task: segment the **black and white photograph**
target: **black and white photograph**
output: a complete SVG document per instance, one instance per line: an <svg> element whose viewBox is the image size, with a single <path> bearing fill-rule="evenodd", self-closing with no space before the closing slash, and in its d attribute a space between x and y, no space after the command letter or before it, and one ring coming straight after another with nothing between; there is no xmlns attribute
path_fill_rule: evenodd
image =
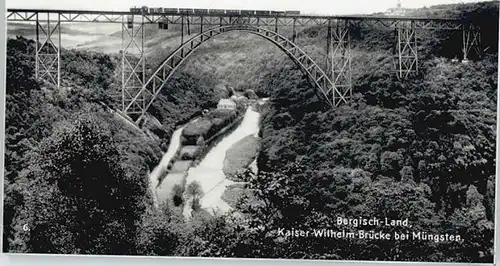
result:
<svg viewBox="0 0 500 266"><path fill-rule="evenodd" d="M3 254L99 255L142 257L221 258L314 261L350 261L494 263L499 23L499 1L449 0L255 1L147 0L104 1L94 0L6 0L6 23L5 97L1 105L5 110L3 189Z"/></svg>

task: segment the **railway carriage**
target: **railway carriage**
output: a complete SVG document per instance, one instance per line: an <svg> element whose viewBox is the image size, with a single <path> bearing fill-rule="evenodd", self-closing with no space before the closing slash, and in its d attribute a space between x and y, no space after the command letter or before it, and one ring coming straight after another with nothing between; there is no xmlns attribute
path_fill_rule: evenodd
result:
<svg viewBox="0 0 500 266"><path fill-rule="evenodd" d="M240 10L225 10L225 14L232 15L238 15L240 14Z"/></svg>
<svg viewBox="0 0 500 266"><path fill-rule="evenodd" d="M209 13L209 10L207 9L194 9L194 14L197 15L204 15Z"/></svg>
<svg viewBox="0 0 500 266"><path fill-rule="evenodd" d="M159 7L160 8L156 7L158 8L149 8L149 13L152 14L158 14L163 13L163 8Z"/></svg>
<svg viewBox="0 0 500 266"><path fill-rule="evenodd" d="M225 14L225 10L219 9L210 9L209 12L209 14L213 14L217 15L218 14Z"/></svg>
<svg viewBox="0 0 500 266"><path fill-rule="evenodd" d="M164 8L163 11L165 13L179 13L179 9L177 8Z"/></svg>
<svg viewBox="0 0 500 266"><path fill-rule="evenodd" d="M194 9L183 8L179 8L179 11L177 11L181 14L194 14Z"/></svg>
<svg viewBox="0 0 500 266"><path fill-rule="evenodd" d="M279 11L257 10L235 10L213 9L204 9L182 8L173 8L151 7L144 6L140 7L134 7L130 8L130 12L134 14L158 14L165 13L186 14L203 15L207 14L220 15L241 15L250 16L254 15L261 16L271 15L284 16L291 16L300 15L300 11L289 10L285 11Z"/></svg>
<svg viewBox="0 0 500 266"><path fill-rule="evenodd" d="M258 10L256 10L255 13L257 15L269 15L270 13L270 11Z"/></svg>
<svg viewBox="0 0 500 266"><path fill-rule="evenodd" d="M285 15L288 16L300 15L300 11L287 10L289 11L285 11Z"/></svg>
<svg viewBox="0 0 500 266"><path fill-rule="evenodd" d="M255 15L255 11L253 10L241 10L241 15Z"/></svg>
<svg viewBox="0 0 500 266"><path fill-rule="evenodd" d="M282 16L280 15L285 15L285 12L283 11L271 11L271 15L277 15Z"/></svg>

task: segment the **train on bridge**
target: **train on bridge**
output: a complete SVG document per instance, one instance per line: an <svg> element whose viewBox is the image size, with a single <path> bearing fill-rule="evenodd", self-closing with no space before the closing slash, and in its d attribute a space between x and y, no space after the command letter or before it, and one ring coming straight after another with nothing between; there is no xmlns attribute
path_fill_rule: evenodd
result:
<svg viewBox="0 0 500 266"><path fill-rule="evenodd" d="M215 9L205 9L183 8L173 8L151 7L143 6L141 7L134 7L130 8L130 12L136 14L162 14L166 13L170 14L175 13L173 14L204 15L244 15L270 16L274 15L285 16L295 16L300 15L300 11L291 10L283 11L257 10L237 10Z"/></svg>

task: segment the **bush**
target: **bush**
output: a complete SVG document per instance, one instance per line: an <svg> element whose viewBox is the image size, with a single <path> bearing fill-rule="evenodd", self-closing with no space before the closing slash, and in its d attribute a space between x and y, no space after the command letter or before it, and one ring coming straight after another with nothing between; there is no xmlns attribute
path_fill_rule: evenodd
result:
<svg viewBox="0 0 500 266"><path fill-rule="evenodd" d="M205 145L207 140L212 137L223 128L233 122L237 117L238 113L234 110L222 110L216 109L204 116L199 118L199 119L190 123L184 128L183 132L182 145L199 145L200 136L203 139Z"/></svg>
<svg viewBox="0 0 500 266"><path fill-rule="evenodd" d="M199 156L200 152L200 147L201 145L197 146L185 146L181 149L180 154L180 159L183 160L192 160L196 159ZM201 139L201 136L200 137Z"/></svg>

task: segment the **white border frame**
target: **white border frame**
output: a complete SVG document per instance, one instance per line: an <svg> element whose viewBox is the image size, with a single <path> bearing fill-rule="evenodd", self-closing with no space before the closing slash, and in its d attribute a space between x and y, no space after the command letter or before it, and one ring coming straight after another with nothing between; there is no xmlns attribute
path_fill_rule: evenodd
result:
<svg viewBox="0 0 500 266"><path fill-rule="evenodd" d="M498 261L497 250L499 238L499 232L500 214L499 209L500 199L499 195L500 191L499 177L500 171L500 157L499 150L500 144L499 131L500 119L498 114L500 107L500 71L498 71L497 106L496 176L495 183L495 223L494 246L494 264L466 263L439 263L417 262L400 262L380 261L376 262L364 261L340 261L306 260L276 259L250 259L216 258L167 257L127 256L85 255L57 255L23 254L3 253L2 241L0 239L0 265L5 266L27 266L31 265L42 266L74 265L72 266L88 265L151 266L165 266L165 264L178 265L205 265L214 266L233 265L237 262L240 266L275 265L298 265L303 266L312 265L317 266L322 265L377 266L385 264L398 265L435 265L440 266L475 265L497 265ZM6 5L5 1L0 0L1 7L0 10L0 32L4 40L0 39L0 147L0 179L1 189L0 193L2 201L0 205L0 217L3 222L4 178L4 161L5 107L6 61L6 46L7 42L6 21ZM0 223L0 233L3 237L3 227ZM499 58L499 70L500 68L500 56Z"/></svg>

